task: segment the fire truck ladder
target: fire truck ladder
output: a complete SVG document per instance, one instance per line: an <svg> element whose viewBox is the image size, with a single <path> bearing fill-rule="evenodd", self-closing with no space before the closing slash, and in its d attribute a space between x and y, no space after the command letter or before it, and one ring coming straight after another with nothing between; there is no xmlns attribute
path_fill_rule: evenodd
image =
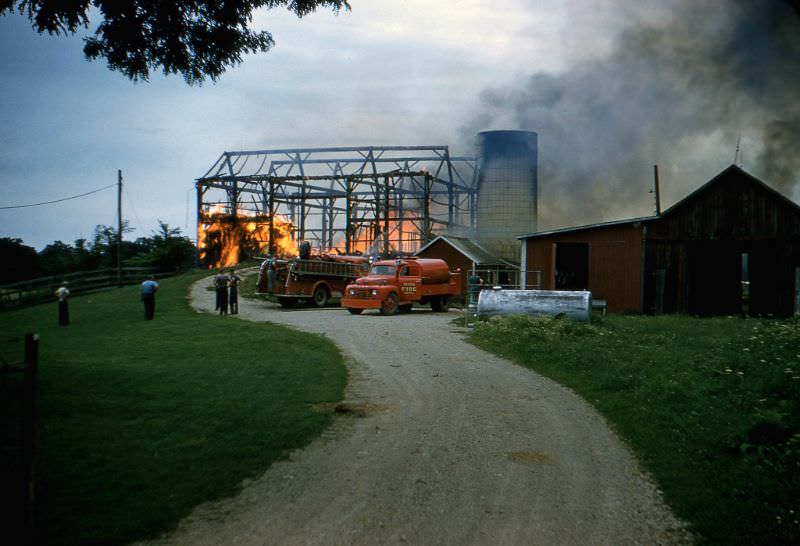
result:
<svg viewBox="0 0 800 546"><path fill-rule="evenodd" d="M328 277L355 278L361 276L365 271L362 267L357 264L319 260L299 260L290 264L290 273L302 277Z"/></svg>

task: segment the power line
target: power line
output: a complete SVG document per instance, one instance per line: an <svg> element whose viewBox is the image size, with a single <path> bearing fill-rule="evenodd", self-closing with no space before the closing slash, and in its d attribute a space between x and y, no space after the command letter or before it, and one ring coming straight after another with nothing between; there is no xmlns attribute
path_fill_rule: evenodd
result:
<svg viewBox="0 0 800 546"><path fill-rule="evenodd" d="M126 197L130 208L133 212L134 217L135 217L137 222L137 226L140 231L144 233L145 232L144 225L139 216L133 200L130 195L130 194L127 190L127 185L123 187L123 191Z"/></svg>
<svg viewBox="0 0 800 546"><path fill-rule="evenodd" d="M113 187L118 184L114 183L92 191L73 196L55 200L37 203L21 205L7 206L0 207L0 210L6 209L10 209L31 207L44 205L56 203L78 198L102 191L103 190Z"/></svg>

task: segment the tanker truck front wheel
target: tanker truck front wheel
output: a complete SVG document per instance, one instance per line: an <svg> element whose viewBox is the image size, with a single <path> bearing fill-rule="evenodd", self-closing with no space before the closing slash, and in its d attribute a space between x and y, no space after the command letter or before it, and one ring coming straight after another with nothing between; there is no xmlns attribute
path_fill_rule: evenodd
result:
<svg viewBox="0 0 800 546"><path fill-rule="evenodd" d="M447 295L443 295L435 298L431 301L431 307L434 312L447 312L449 309L449 299Z"/></svg>
<svg viewBox="0 0 800 546"><path fill-rule="evenodd" d="M382 315L389 316L394 315L398 312L399 306L397 295L394 293L390 293L382 303L381 305L380 312Z"/></svg>

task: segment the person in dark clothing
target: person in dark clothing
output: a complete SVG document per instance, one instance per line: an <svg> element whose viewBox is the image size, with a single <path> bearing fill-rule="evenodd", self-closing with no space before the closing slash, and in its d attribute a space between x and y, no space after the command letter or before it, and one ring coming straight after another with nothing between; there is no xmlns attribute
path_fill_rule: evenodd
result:
<svg viewBox="0 0 800 546"><path fill-rule="evenodd" d="M477 304L479 298L480 292L483 287L483 280L475 271L469 276L468 280L470 300L470 303Z"/></svg>
<svg viewBox="0 0 800 546"><path fill-rule="evenodd" d="M155 304L155 294L159 287L158 283L155 281L153 276L151 276L141 284L140 288L141 298L144 305L145 320L151 320L154 318Z"/></svg>
<svg viewBox="0 0 800 546"><path fill-rule="evenodd" d="M299 246L299 259L310 259L311 251L311 243L308 241L302 241Z"/></svg>
<svg viewBox="0 0 800 546"><path fill-rule="evenodd" d="M235 269L232 269L229 276L227 281L229 288L229 296L230 314L238 314L238 287L241 281L240 277L236 275Z"/></svg>
<svg viewBox="0 0 800 546"><path fill-rule="evenodd" d="M275 267L274 260L270 260L268 265L267 274L267 279L268 293L272 294L275 289L277 277L277 273Z"/></svg>
<svg viewBox="0 0 800 546"><path fill-rule="evenodd" d="M220 315L228 315L228 277L222 270L214 279L219 304L218 309Z"/></svg>
<svg viewBox="0 0 800 546"><path fill-rule="evenodd" d="M71 294L67 287L67 283L65 280L55 292L55 296L58 298L59 306L58 317L59 315L59 325L69 325L69 317L68 296Z"/></svg>

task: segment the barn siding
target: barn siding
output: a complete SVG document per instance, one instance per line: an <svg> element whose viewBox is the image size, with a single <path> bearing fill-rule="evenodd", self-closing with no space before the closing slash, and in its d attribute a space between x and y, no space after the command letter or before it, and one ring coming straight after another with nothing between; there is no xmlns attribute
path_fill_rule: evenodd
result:
<svg viewBox="0 0 800 546"><path fill-rule="evenodd" d="M612 226L583 231L530 238L525 241L527 256L527 270L542 270L542 289L551 290L555 288L555 273L556 244L561 243L586 243L589 247L589 265L588 288L592 293L592 298L606 300L610 312L640 311L641 307L640 302L640 285L641 273L640 269L642 245L641 225L637 223ZM534 282L533 278L529 277L528 282Z"/></svg>
<svg viewBox="0 0 800 546"><path fill-rule="evenodd" d="M647 248L644 296L645 312L652 312L656 307L656 275L660 268L665 273L664 312L679 312L706 315L739 313L742 309L741 256L748 254L751 274L749 312L755 314L790 315L794 291L794 269L800 266L800 208L739 168L730 168L667 211L662 217L647 222Z"/></svg>

